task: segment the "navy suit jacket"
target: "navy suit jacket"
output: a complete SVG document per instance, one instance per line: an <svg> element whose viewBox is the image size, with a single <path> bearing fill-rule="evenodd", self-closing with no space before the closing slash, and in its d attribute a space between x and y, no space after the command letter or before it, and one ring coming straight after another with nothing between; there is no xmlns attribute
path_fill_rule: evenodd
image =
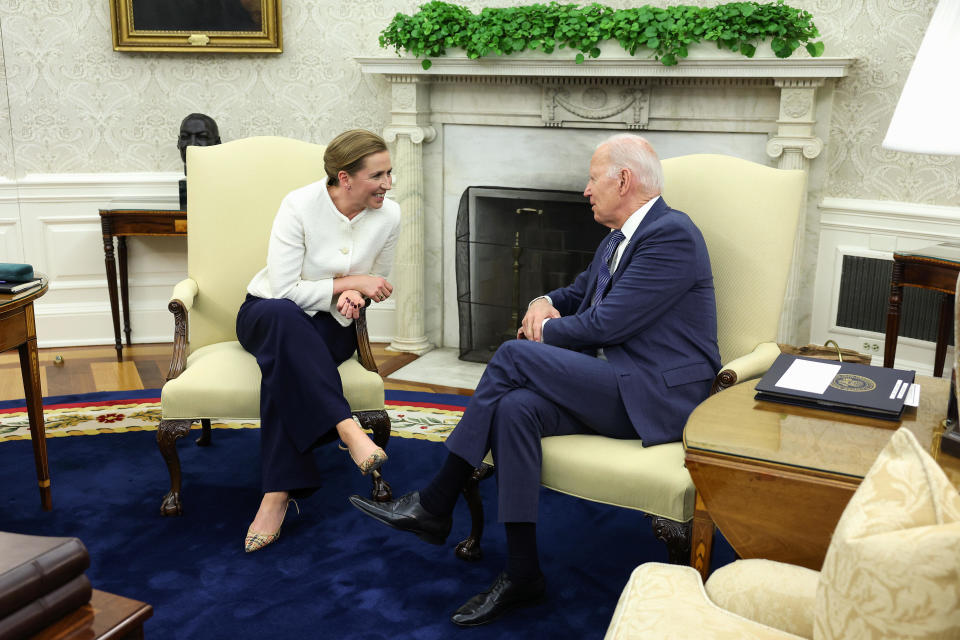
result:
<svg viewBox="0 0 960 640"><path fill-rule="evenodd" d="M604 248L610 239L603 239L588 269L578 275L571 285L547 293L562 317L549 320L544 327L543 343L592 354L600 347L617 374L620 392L630 420L645 446L681 440L684 423L694 407L707 397L713 379L721 366L717 342L716 304L710 262L703 236L688 215L670 208L661 197L649 210L629 242L610 281L608 292L600 304L591 306Z"/></svg>

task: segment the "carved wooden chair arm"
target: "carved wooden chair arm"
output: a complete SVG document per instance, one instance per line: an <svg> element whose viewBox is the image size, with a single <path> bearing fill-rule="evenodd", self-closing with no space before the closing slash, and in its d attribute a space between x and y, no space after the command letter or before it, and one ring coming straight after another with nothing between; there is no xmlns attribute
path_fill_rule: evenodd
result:
<svg viewBox="0 0 960 640"><path fill-rule="evenodd" d="M781 351L775 342L766 342L760 344L750 353L735 359L724 366L715 379L710 392L711 395L738 383L761 375L767 371Z"/></svg>
<svg viewBox="0 0 960 640"><path fill-rule="evenodd" d="M195 280L187 278L175 285L173 293L167 307L174 316L174 341L173 352L170 366L165 380L170 380L179 376L186 366L188 331L188 314L199 291L199 287Z"/></svg>
<svg viewBox="0 0 960 640"><path fill-rule="evenodd" d="M366 313L370 302L370 298L364 298L364 305L360 310L360 314L354 323L357 340L357 353L359 361L364 368L373 372L377 372L378 368L371 348L368 333L366 318Z"/></svg>

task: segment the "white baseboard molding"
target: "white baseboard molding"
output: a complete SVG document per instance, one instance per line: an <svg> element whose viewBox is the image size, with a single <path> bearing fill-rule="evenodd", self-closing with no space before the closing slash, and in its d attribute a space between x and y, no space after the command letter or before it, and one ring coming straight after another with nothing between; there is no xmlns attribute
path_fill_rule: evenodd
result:
<svg viewBox="0 0 960 640"><path fill-rule="evenodd" d="M109 305L84 303L43 305L38 301L36 305L37 344L40 348L115 344L112 319ZM138 343L166 343L172 341L174 330L173 315L164 307L150 309L135 308L130 315L131 341ZM121 341L126 343L121 314Z"/></svg>

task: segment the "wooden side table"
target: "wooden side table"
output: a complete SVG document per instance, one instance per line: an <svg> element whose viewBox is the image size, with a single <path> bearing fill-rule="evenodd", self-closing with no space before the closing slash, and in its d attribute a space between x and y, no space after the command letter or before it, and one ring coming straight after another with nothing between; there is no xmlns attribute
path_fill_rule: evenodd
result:
<svg viewBox="0 0 960 640"><path fill-rule="evenodd" d="M115 337L115 345L118 361L122 361L122 347L120 328L117 283L117 262L114 257L114 237L117 237L117 257L119 262L120 296L123 306L123 321L127 347L131 345L131 334L129 312L126 236L185 236L187 232L187 215L185 211L177 210L105 209L100 209L100 214L104 246L107 282Z"/></svg>
<svg viewBox="0 0 960 640"><path fill-rule="evenodd" d="M933 375L939 378L943 372L947 344L953 325L953 309L955 289L960 267L960 245L940 244L911 252L895 252L885 336L884 367L893 368L899 332L900 310L902 302L903 285L935 290L942 294Z"/></svg>
<svg viewBox="0 0 960 640"><path fill-rule="evenodd" d="M152 616L153 610L149 604L94 589L89 603L69 614L29 639L34 640L140 640L144 637L143 630L143 623Z"/></svg>
<svg viewBox="0 0 960 640"><path fill-rule="evenodd" d="M684 431L685 461L697 490L697 505L694 517L691 562L706 580L709 569L714 523L741 558L764 558L820 570L834 528L844 508L882 448L886 445L898 425L911 429L921 446L932 453L955 486L960 487L960 460L939 450L940 433L947 410L949 380L917 375L921 390L919 408L906 411L900 423L754 400L756 380L741 383L709 397L692 412Z"/></svg>
<svg viewBox="0 0 960 640"><path fill-rule="evenodd" d="M41 279L40 287L13 300L15 295L0 295L0 352L18 348L24 389L42 507L46 511L52 510L51 486L46 448L44 420L33 301L46 293L48 286L47 278L41 274L37 274Z"/></svg>

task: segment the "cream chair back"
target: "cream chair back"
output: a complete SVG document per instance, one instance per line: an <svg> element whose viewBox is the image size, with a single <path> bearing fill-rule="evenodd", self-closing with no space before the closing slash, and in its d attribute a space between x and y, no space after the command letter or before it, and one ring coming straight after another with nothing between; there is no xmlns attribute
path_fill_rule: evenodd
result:
<svg viewBox="0 0 960 640"><path fill-rule="evenodd" d="M663 160L664 183L663 197L670 206L687 213L703 232L710 255L717 298L719 350L723 364L750 351L759 343L776 339L793 255L793 248L799 216L804 202L805 174L802 170L783 170L724 155L698 154Z"/></svg>
<svg viewBox="0 0 960 640"><path fill-rule="evenodd" d="M236 340L235 325L236 314L246 294L246 287L253 275L265 266L267 249L273 221L282 198L292 190L326 178L323 166L324 146L278 137L254 137L206 147L191 146L187 148L188 184L188 275L199 284L199 294L190 313L190 351L213 343Z"/></svg>

